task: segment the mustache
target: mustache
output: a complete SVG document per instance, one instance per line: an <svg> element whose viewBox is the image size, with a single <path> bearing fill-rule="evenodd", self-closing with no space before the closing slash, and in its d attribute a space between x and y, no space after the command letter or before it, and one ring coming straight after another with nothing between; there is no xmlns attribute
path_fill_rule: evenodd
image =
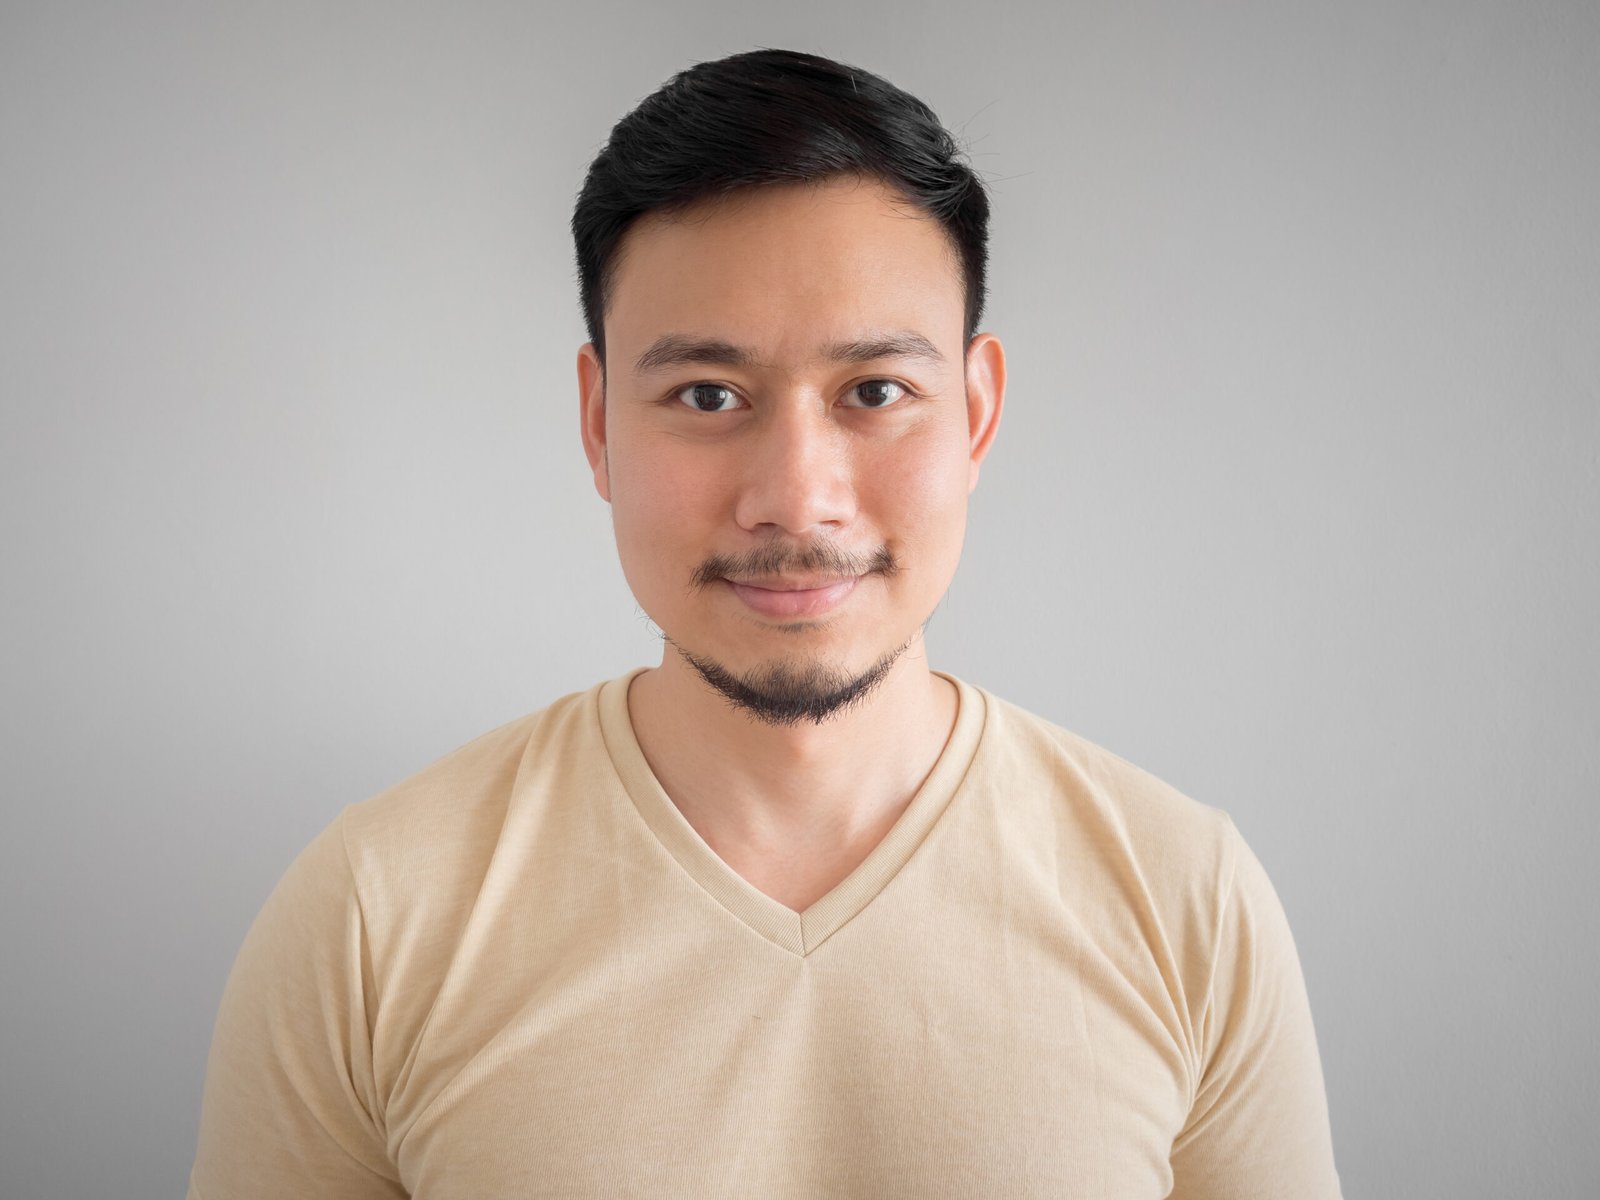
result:
<svg viewBox="0 0 1600 1200"><path fill-rule="evenodd" d="M732 580L795 573L819 573L842 576L891 575L900 570L900 565L886 545L867 555L852 554L828 542L819 542L803 547L796 547L782 543L772 543L741 554L712 554L695 569L691 577L691 588L700 589L724 579Z"/></svg>

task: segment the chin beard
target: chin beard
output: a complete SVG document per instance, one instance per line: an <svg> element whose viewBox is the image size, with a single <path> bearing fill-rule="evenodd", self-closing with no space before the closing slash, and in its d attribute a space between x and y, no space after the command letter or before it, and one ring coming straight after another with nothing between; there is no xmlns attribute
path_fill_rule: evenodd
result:
<svg viewBox="0 0 1600 1200"><path fill-rule="evenodd" d="M791 726L807 721L819 725L861 703L887 676L899 658L912 645L911 639L883 656L865 672L854 677L815 661L782 660L739 676L712 660L695 656L670 638L666 639L700 678L734 707L757 720L775 726Z"/></svg>

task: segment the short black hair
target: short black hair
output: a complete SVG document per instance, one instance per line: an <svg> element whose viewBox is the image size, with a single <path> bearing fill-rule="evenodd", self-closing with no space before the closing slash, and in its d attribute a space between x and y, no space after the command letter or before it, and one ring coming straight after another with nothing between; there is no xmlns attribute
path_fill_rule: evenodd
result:
<svg viewBox="0 0 1600 1200"><path fill-rule="evenodd" d="M857 176L875 179L895 189L942 225L959 256L965 285L965 341L976 333L985 300L989 204L985 186L965 161L954 138L927 104L873 73L815 55L778 49L759 49L696 65L675 75L618 122L589 169L572 218L582 309L589 337L604 364L604 317L622 239L633 222L648 212L681 210L702 199L753 186Z"/></svg>

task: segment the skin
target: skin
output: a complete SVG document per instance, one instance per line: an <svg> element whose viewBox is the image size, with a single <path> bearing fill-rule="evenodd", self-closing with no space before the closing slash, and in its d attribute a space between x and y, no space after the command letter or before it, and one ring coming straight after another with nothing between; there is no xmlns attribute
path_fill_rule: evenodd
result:
<svg viewBox="0 0 1600 1200"><path fill-rule="evenodd" d="M605 319L607 364L586 343L577 360L583 442L599 495L610 503L621 563L636 600L667 637L661 665L634 679L629 712L647 761L671 799L713 851L755 887L801 912L849 874L890 829L933 767L957 715L954 687L929 670L921 630L951 582L960 556L968 500L999 423L1005 384L1003 347L988 333L963 346L964 291L955 250L940 226L882 183L849 179L745 190L669 217L649 213L626 234ZM744 677L782 665L854 677L904 646L883 681L860 702L818 723L766 724L735 708L693 671L675 646ZM739 557L764 548L786 565L695 585L694 574L713 554ZM666 337L738 347L742 354L699 352L692 361L640 368L639 356ZM799 557L815 546L836 548L853 567L816 569ZM899 566L894 572L851 575L886 549ZM843 361L839 348L851 345L871 358Z"/></svg>

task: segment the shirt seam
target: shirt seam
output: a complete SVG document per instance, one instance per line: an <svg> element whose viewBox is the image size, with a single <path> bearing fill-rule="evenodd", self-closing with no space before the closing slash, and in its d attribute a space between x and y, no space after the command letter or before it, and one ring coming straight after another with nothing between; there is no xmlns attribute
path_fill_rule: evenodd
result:
<svg viewBox="0 0 1600 1200"><path fill-rule="evenodd" d="M349 811L349 806L341 810L336 819L342 853L360 923L362 939L367 945L371 954L372 941L369 935L370 925L349 845L346 817ZM369 1070L367 1082L374 1100L378 1099L377 1081L371 1069L375 1067L376 1056L373 1044L373 1031L367 1013L363 980L362 1026L366 1034ZM382 1112L367 1111L367 1115L382 1142L387 1146L387 1125ZM374 986L376 986L377 966L374 958L373 964ZM363 1103L363 1111L368 1107Z"/></svg>
<svg viewBox="0 0 1600 1200"><path fill-rule="evenodd" d="M1197 1025L1196 1034L1198 1042L1193 1060L1189 1101L1189 1115L1191 1119L1210 1063L1211 1053L1211 1027L1215 1011L1216 976L1220 965L1223 929L1236 885L1238 856L1237 849L1238 831L1227 812L1221 812L1225 832L1226 878L1221 890L1211 933L1210 959L1205 992L1205 1000Z"/></svg>

